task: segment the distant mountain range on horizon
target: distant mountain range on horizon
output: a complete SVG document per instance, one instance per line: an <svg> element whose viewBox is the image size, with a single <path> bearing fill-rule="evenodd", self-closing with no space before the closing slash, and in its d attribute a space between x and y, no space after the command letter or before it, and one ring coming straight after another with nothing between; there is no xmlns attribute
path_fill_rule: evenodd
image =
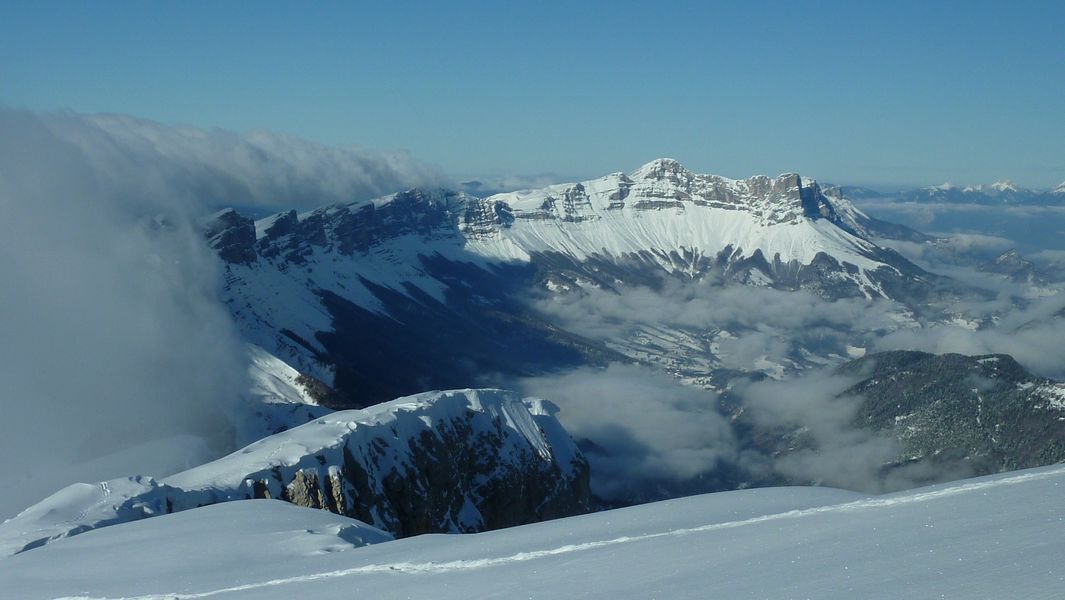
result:
<svg viewBox="0 0 1065 600"><path fill-rule="evenodd" d="M892 192L883 192L862 186L835 186L845 197L855 200L886 199L905 202L930 203L948 203L994 205L1058 205L1065 204L1065 181L1052 189L1039 189L1022 187L1008 179L1002 179L990 184L958 185L948 182L942 184Z"/></svg>
<svg viewBox="0 0 1065 600"><path fill-rule="evenodd" d="M955 184L951 182L918 187L906 186L847 185L828 183L820 184L826 194L841 196L851 200L890 200L904 202L935 203L1031 205L1052 205L1065 204L1065 180L1053 188L1035 188L1022 186L1009 179L1001 179L992 183L972 184ZM460 179L455 183L455 188L470 195L484 197L504 193L538 188L570 181L564 177L555 177L550 174L541 174L536 176L478 177Z"/></svg>

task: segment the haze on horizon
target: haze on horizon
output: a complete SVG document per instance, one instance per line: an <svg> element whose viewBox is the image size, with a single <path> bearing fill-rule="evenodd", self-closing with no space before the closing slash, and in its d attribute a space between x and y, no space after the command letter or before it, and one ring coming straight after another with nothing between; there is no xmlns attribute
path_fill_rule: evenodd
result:
<svg viewBox="0 0 1065 600"><path fill-rule="evenodd" d="M903 2L880 6L831 1L812 8L773 2L750 6L731 3L463 3L462 8L435 3L277 5L258 11L241 5L38 2L1 8L0 107L128 114L165 123L245 132L262 128L327 144L403 150L455 177L554 174L573 180L633 168L657 156L672 156L693 170L735 177L793 171L839 183L891 186L981 183L1007 178L1029 187L1050 188L1065 180L1065 84L1060 37L1065 27L1065 6L1059 3Z"/></svg>

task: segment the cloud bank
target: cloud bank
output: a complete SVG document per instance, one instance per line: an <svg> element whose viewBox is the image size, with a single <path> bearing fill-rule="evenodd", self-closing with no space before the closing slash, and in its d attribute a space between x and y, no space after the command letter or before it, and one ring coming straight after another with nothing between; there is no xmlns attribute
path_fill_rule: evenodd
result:
<svg viewBox="0 0 1065 600"><path fill-rule="evenodd" d="M558 375L526 379L521 384L524 393L550 399L562 408L558 416L575 439L585 440L584 448L591 464L593 493L612 501L654 499L658 488L674 486L713 470L722 463L736 463L741 453L728 421L718 411L717 397L714 393L682 384L669 375L641 366L615 363L604 369L588 367Z"/></svg>
<svg viewBox="0 0 1065 600"><path fill-rule="evenodd" d="M374 197L417 186L443 185L448 180L438 169L417 161L403 151L383 152L351 146L326 146L291 136L261 130L244 133L179 126L174 127L124 115L84 115L60 113L38 118L52 136L79 149L96 177L106 180L119 201L137 204L146 196L186 197L208 208L235 206L257 208L269 211L313 208L324 205Z"/></svg>
<svg viewBox="0 0 1065 600"><path fill-rule="evenodd" d="M265 210L314 205L364 198L438 180L438 173L403 154L328 147L264 132L245 134L174 127L118 115L41 114L0 108L0 282L0 375L4 416L0 423L0 455L5 456L5 492L0 495L0 518L6 518L44 496L74 481L91 481L136 473L163 475L227 450L232 437L226 417L246 387L243 349L227 311L216 298L222 266L204 244L195 218L222 205L243 205Z"/></svg>
<svg viewBox="0 0 1065 600"><path fill-rule="evenodd" d="M575 293L541 299L534 304L537 310L561 320L568 329L592 339L605 340L627 339L636 331L665 327L694 333L699 338L703 333L724 330L730 333L715 340L714 352L724 368L749 369L757 361L786 365L801 357L805 348L816 348L823 353L846 356L848 346L864 346L877 337L898 328L905 310L890 301L847 298L829 302L808 291L787 291L743 285L723 284L709 276L700 280L666 279L660 287L622 286L615 290L587 288Z"/></svg>

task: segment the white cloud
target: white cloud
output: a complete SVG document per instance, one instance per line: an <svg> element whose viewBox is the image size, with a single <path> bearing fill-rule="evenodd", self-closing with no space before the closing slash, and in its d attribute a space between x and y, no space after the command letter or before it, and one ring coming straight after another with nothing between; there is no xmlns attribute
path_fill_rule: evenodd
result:
<svg viewBox="0 0 1065 600"><path fill-rule="evenodd" d="M684 385L667 375L644 367L615 363L604 369L587 367L559 375L526 379L521 383L524 393L550 399L562 408L558 418L575 438L592 440L597 449L588 452L591 464L593 491L600 496L612 500L628 500L641 497L653 497L655 486L680 482L712 470L720 463L735 463L739 457L736 440L726 419L718 412L716 394Z"/></svg>
<svg viewBox="0 0 1065 600"><path fill-rule="evenodd" d="M124 115L49 114L38 118L54 137L81 149L88 167L123 201L136 204L146 195L185 196L206 207L249 206L270 210L307 209L329 204L374 197L412 187L441 185L448 180L439 170L419 162L403 152L380 152L352 146L327 146L290 136L260 130L242 134L218 129L206 130L189 127L173 127Z"/></svg>
<svg viewBox="0 0 1065 600"><path fill-rule="evenodd" d="M0 502L0 519L76 479L89 481L135 473L160 474L203 458L207 446L215 453L226 450L231 437L225 416L245 386L243 352L227 311L217 299L221 265L204 244L194 218L220 205L243 205L268 210L312 206L367 197L440 180L438 172L402 154L323 146L291 137L262 132L246 134L175 127L119 115L40 114L2 108L0 118L0 266L0 375L4 416L0 423L0 451L8 466Z"/></svg>

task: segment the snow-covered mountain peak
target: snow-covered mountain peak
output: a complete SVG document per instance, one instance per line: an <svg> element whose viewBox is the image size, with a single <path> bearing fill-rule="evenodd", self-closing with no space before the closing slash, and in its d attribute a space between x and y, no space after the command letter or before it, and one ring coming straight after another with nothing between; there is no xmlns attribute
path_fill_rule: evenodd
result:
<svg viewBox="0 0 1065 600"><path fill-rule="evenodd" d="M758 176L740 180L690 172L674 159L662 158L649 162L629 175L618 172L596 179L504 193L482 198L444 189L413 189L378 198L328 206L300 214L290 210L253 222L231 211L215 216L215 225L206 229L211 243L229 263L247 264L255 261L255 255L299 264L320 250L347 256L407 235L426 241L450 240L450 244L493 259L526 260L530 252L561 252L582 260L590 255L677 251L682 248L712 249L715 253L730 245L748 254L759 249L768 260L780 253L780 260L808 262L813 255L794 256L794 244L785 253L745 234L738 237L738 227L752 234L764 228L785 225L797 226L824 218L844 226L834 202L848 214L855 211L845 200L826 198L815 181L789 172L774 178ZM619 240L644 238L651 214L667 229L641 244L627 244L625 249L615 248ZM685 230L704 220L733 232L727 235L693 236ZM595 230L593 245L568 239L587 227ZM820 244L803 243L802 247L815 248Z"/></svg>
<svg viewBox="0 0 1065 600"><path fill-rule="evenodd" d="M1065 181L1064 181L1056 187L1051 193L1054 194L1065 194Z"/></svg>
<svg viewBox="0 0 1065 600"><path fill-rule="evenodd" d="M517 220L578 222L602 220L607 217L632 218L648 210L661 211L680 220L688 220L720 210L746 212L760 227L784 224L797 224L805 218L815 219L831 216L833 212L831 203L823 194L815 181L792 173L786 173L774 178L762 175L738 180L711 174L695 174L673 159L661 158L647 163L628 175L616 173L597 179L574 183L558 184L535 190L525 190L495 195L488 200L502 203L513 210Z"/></svg>
<svg viewBox="0 0 1065 600"><path fill-rule="evenodd" d="M647 163L638 168L631 174L631 178L635 180L649 179L686 178L691 176L692 172L688 170L677 160L670 158L658 158Z"/></svg>
<svg viewBox="0 0 1065 600"><path fill-rule="evenodd" d="M1002 179L990 184L989 188L999 192L1004 192L1009 191L1016 192L1020 189L1010 180L1008 179Z"/></svg>
<svg viewBox="0 0 1065 600"><path fill-rule="evenodd" d="M1004 178L989 184L967 184L963 186L948 184L927 187L900 194L898 198L919 202L942 202L997 205L1002 204L1041 204L1046 202L1057 203L1054 197L1055 191L1030 189L1022 186L1009 179ZM1065 193L1065 187L1058 187L1058 192Z"/></svg>

